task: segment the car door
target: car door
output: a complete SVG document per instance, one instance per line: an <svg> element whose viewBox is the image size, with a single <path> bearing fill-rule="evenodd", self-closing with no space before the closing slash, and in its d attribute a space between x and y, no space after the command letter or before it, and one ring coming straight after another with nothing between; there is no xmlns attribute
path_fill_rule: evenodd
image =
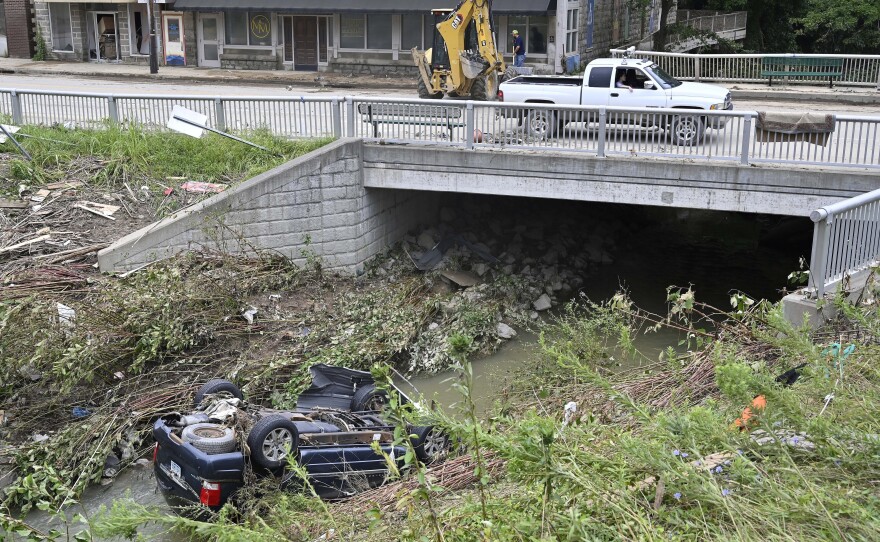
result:
<svg viewBox="0 0 880 542"><path fill-rule="evenodd" d="M613 87L608 103L609 106L633 108L663 108L667 106L668 98L664 89L648 74L642 68L623 66L615 68L614 78L615 84L624 74L626 85L632 89ZM655 124L656 120L652 114L630 113L620 115L627 118L629 123L645 125Z"/></svg>

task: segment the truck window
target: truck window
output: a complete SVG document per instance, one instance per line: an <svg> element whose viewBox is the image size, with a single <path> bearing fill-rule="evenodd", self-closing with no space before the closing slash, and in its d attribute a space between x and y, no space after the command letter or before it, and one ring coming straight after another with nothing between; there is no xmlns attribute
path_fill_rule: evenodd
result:
<svg viewBox="0 0 880 542"><path fill-rule="evenodd" d="M682 82L675 79L656 64L646 68L646 71L654 77L664 89L674 88L682 84Z"/></svg>
<svg viewBox="0 0 880 542"><path fill-rule="evenodd" d="M590 87L596 87L609 88L611 81L612 67L595 67L590 70L588 85Z"/></svg>

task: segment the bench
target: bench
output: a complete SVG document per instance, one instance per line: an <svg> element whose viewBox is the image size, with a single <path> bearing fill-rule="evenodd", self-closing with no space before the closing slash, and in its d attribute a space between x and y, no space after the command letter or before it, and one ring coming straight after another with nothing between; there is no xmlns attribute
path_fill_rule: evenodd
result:
<svg viewBox="0 0 880 542"><path fill-rule="evenodd" d="M807 58L785 57L765 57L762 61L761 77L769 77L769 86L772 86L773 76L800 76L829 77L829 87L833 89L833 80L842 76L843 59L837 58Z"/></svg>
<svg viewBox="0 0 880 542"><path fill-rule="evenodd" d="M358 113L362 115L362 120L373 126L373 138L379 137L379 126L383 124L444 127L449 131L449 137L451 141L454 128L465 127L462 117L462 108L453 106L378 103L360 103L358 107Z"/></svg>

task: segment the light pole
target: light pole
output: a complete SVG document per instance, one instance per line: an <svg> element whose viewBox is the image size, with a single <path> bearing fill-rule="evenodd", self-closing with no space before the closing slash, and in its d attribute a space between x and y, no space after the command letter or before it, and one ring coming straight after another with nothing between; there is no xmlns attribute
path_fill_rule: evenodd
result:
<svg viewBox="0 0 880 542"><path fill-rule="evenodd" d="M154 16L154 0L146 0L147 8L147 14L149 21L149 57L150 74L158 74L157 42L156 39L156 32Z"/></svg>

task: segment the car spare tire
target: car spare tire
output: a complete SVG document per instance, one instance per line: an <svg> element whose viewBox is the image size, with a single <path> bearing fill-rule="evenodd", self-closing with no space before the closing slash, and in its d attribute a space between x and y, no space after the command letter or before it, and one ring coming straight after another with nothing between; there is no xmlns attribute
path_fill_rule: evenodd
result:
<svg viewBox="0 0 880 542"><path fill-rule="evenodd" d="M235 433L233 429L219 424L209 423L197 423L183 428L181 437L184 442L189 442L196 448L208 454L220 454L234 451L235 447Z"/></svg>
<svg viewBox="0 0 880 542"><path fill-rule="evenodd" d="M289 455L295 455L298 447L298 431L296 425L286 416L278 414L272 414L261 418L255 423L248 436L247 443L250 450L251 460L258 466L268 469L276 469L286 465Z"/></svg>
<svg viewBox="0 0 880 542"><path fill-rule="evenodd" d="M196 407L200 406L206 395L224 392L231 394L234 398L243 399L243 394L239 388L236 385L229 381L224 379L211 379L199 388L195 395L194 402Z"/></svg>

